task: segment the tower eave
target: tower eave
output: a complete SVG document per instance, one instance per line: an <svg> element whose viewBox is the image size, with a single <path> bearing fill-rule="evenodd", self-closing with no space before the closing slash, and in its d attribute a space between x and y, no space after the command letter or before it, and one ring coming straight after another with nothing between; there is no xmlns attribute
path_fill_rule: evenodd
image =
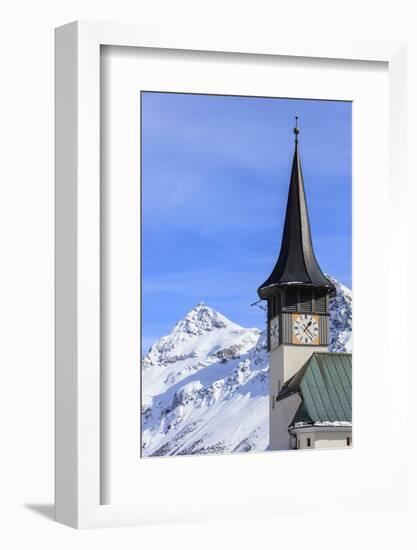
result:
<svg viewBox="0 0 417 550"><path fill-rule="evenodd" d="M298 287L316 289L325 290L328 294L332 295L336 292L336 288L332 282L323 275L328 283L317 283L298 281L282 281L277 283L265 284L259 287L257 291L259 298L264 300L275 293L279 289L284 289L290 287Z"/></svg>

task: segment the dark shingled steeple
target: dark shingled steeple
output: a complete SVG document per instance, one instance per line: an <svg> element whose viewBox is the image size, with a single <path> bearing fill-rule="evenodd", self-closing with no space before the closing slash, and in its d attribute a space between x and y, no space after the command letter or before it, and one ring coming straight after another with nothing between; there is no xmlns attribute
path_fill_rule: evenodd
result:
<svg viewBox="0 0 417 550"><path fill-rule="evenodd" d="M312 243L309 219L305 194L301 165L298 148L298 137L297 116L294 130L295 138L295 146L287 204L281 248L278 260L270 276L258 289L258 293L261 299L265 299L276 287L281 287L290 284L303 286L320 287L330 292L334 291L334 286L325 276L321 270L315 257Z"/></svg>

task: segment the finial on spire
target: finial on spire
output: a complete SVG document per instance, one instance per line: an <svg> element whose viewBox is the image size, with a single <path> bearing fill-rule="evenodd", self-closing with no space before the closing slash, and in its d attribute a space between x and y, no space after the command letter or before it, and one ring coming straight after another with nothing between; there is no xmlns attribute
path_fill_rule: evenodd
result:
<svg viewBox="0 0 417 550"><path fill-rule="evenodd" d="M295 119L295 126L293 132L294 130L295 138L295 143L297 146L298 142L298 136L300 132L299 128L298 127L298 117L296 114Z"/></svg>

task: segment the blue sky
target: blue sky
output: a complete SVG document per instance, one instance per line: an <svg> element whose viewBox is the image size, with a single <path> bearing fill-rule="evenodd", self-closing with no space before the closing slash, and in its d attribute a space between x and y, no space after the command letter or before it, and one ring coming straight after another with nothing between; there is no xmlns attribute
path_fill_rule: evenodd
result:
<svg viewBox="0 0 417 550"><path fill-rule="evenodd" d="M256 289L270 274L279 252L294 146L293 126L295 113L299 116L301 159L316 257L323 270L351 288L351 103L346 102L142 92L142 348L145 353L150 344L165 333L197 303L203 301L242 326L265 327L265 313L260 309L250 305L258 299Z"/></svg>

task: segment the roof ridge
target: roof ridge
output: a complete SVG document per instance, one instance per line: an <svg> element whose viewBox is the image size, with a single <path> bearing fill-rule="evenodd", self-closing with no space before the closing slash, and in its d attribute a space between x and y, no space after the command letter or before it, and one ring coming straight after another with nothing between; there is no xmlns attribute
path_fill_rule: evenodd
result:
<svg viewBox="0 0 417 550"><path fill-rule="evenodd" d="M350 352L329 352L331 351L324 352L318 351L313 353L311 357L314 355L324 355L341 356L352 356L352 353Z"/></svg>

